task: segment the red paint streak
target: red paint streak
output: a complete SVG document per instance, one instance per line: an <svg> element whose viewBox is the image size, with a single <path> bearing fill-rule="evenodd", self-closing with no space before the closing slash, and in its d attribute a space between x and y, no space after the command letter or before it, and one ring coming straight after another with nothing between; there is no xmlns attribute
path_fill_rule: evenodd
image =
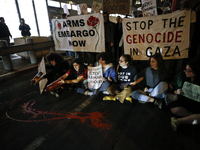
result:
<svg viewBox="0 0 200 150"><path fill-rule="evenodd" d="M106 121L104 116L106 113L97 112L87 113L76 112L72 113L73 112L59 113L51 112L38 110L31 107L35 104L35 103L34 99L33 101L29 101L23 105L22 106L22 112L25 114L31 114L31 118L26 120L22 120L13 118L8 115L8 112L6 112L6 116L10 119L20 122L36 122L51 121L63 119L77 119L84 123L87 119L90 120L93 126L90 126L96 128L106 130L110 130L112 126ZM43 118L41 119L36 119L38 118ZM48 116L51 115L53 116Z"/></svg>

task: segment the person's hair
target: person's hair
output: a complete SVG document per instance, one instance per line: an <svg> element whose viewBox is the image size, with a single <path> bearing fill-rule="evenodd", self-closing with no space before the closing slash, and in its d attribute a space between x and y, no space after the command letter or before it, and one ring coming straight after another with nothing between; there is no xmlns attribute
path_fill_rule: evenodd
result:
<svg viewBox="0 0 200 150"><path fill-rule="evenodd" d="M104 60L106 64L112 63L111 62L110 58L108 54L104 52L103 52L98 55L98 59L96 60L100 60L101 57L102 59L103 60Z"/></svg>
<svg viewBox="0 0 200 150"><path fill-rule="evenodd" d="M108 12L103 12L103 16L105 14L107 14L108 20L109 22L109 16Z"/></svg>
<svg viewBox="0 0 200 150"><path fill-rule="evenodd" d="M126 63L127 62L128 62L128 66L131 66L132 60L131 56L127 54L122 55L120 56L123 57Z"/></svg>
<svg viewBox="0 0 200 150"><path fill-rule="evenodd" d="M200 78L199 80L200 74L200 70L198 64L195 60L188 60L190 61L186 62L185 69L188 64L192 70L192 71L195 75L194 79L194 83L199 84L200 84Z"/></svg>
<svg viewBox="0 0 200 150"><path fill-rule="evenodd" d="M153 58L157 61L157 63L158 72L163 72L165 69L165 64L161 54L159 53L157 53L153 55L150 57L150 61L152 57Z"/></svg>
<svg viewBox="0 0 200 150"><path fill-rule="evenodd" d="M70 72L74 74L78 77L80 74L84 73L85 69L85 65L84 64L80 58L77 58L72 61L72 66L71 71L73 72ZM79 66L79 70L77 74L77 72L73 66L74 63L77 63Z"/></svg>
<svg viewBox="0 0 200 150"><path fill-rule="evenodd" d="M24 21L24 18L22 18L20 19Z"/></svg>
<svg viewBox="0 0 200 150"><path fill-rule="evenodd" d="M184 8L189 9L190 7L189 6L189 2L187 1L184 2L180 5Z"/></svg>
<svg viewBox="0 0 200 150"><path fill-rule="evenodd" d="M46 57L46 58L51 65L50 61L53 61L53 59L56 63L56 65L62 62L64 59L60 54L53 52L51 52L47 54Z"/></svg>
<svg viewBox="0 0 200 150"><path fill-rule="evenodd" d="M62 14L62 19L65 18L66 18L67 14L65 13Z"/></svg>

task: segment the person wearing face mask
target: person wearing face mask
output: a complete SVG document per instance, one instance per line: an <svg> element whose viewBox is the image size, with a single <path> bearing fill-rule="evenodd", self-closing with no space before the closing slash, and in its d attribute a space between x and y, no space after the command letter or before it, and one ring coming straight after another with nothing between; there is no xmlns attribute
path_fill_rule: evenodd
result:
<svg viewBox="0 0 200 150"><path fill-rule="evenodd" d="M190 61L186 63L186 66L184 72L185 77L184 75L181 79L183 80L181 82L182 86L174 91L174 95L173 99L170 99L170 97L167 97L168 103L169 103L168 106L173 114L179 117L178 118L172 117L171 118L171 124L174 131L177 131L177 127L182 124L190 124L195 125L200 124L200 102L199 102L194 99L189 98L184 95L181 94L183 85L185 82L186 81L195 85L200 85L200 81L199 77L200 75L200 71L198 65L198 63L194 61ZM195 91L196 94L199 92ZM174 87L172 86L171 86L172 88Z"/></svg>
<svg viewBox="0 0 200 150"><path fill-rule="evenodd" d="M119 100L120 103L124 103L124 101L125 99L131 102L132 102L132 99L129 97L132 91L132 86L136 84L137 83L133 81L134 77L137 73L137 71L136 67L132 66L131 65L131 59L130 55L122 55L119 60L119 64L117 68L117 82L107 87L107 90L110 95L111 96L106 96L102 99L105 100L112 100L114 101Z"/></svg>
<svg viewBox="0 0 200 150"><path fill-rule="evenodd" d="M95 64L98 65L98 64L102 66L103 76L103 82L101 86L98 90L92 89L87 90L84 94L87 95L91 96L97 94L98 94L97 91L102 92L104 93L102 94L108 94L106 90L109 85L115 82L116 78L116 73L115 69L112 64L111 62L110 64L110 59L108 54L104 52L103 52L98 55L98 62Z"/></svg>
<svg viewBox="0 0 200 150"><path fill-rule="evenodd" d="M143 78L142 82L138 83L136 87L135 85L135 89L131 94L132 98L142 103L151 102L155 102L155 104L158 104L159 108L162 108L162 100L165 96L168 89L168 84L169 76L168 72L165 68L163 59L161 55L161 54L156 53L156 54L150 57L150 66L142 70L135 78L137 79L142 77Z"/></svg>

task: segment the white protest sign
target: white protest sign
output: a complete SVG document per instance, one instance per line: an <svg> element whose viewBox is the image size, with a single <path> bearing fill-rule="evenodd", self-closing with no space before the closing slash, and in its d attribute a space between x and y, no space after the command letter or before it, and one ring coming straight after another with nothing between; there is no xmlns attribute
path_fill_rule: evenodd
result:
<svg viewBox="0 0 200 150"><path fill-rule="evenodd" d="M99 52L97 53L105 52L105 48L104 27L104 22L102 14L96 13L95 14L91 14L78 16L68 17L68 19L54 19L52 20L53 28L53 36L56 50L72 51L87 52Z"/></svg>
<svg viewBox="0 0 200 150"><path fill-rule="evenodd" d="M134 60L149 60L149 58L156 53L161 53L164 59L180 59L188 57L189 37L190 29L190 11L185 10L183 11L178 11L173 13L162 15L153 16L136 18L124 18L122 22L123 26L124 51L125 54L130 54Z"/></svg>
<svg viewBox="0 0 200 150"><path fill-rule="evenodd" d="M43 57L38 68L38 72L40 72L40 70L43 74L43 77L46 73L46 69L45 64L44 57ZM44 79L40 81L39 84L40 93L41 95L43 91L46 84L48 80L46 79Z"/></svg>
<svg viewBox="0 0 200 150"><path fill-rule="evenodd" d="M143 17L152 16L157 15L157 11L156 0L142 0L142 7Z"/></svg>
<svg viewBox="0 0 200 150"><path fill-rule="evenodd" d="M77 9L78 15L88 14L87 13L87 4L85 3L83 4L79 4L77 5Z"/></svg>
<svg viewBox="0 0 200 150"><path fill-rule="evenodd" d="M65 14L70 15L69 11L68 10L66 3L63 7L64 13L67 13Z"/></svg>
<svg viewBox="0 0 200 150"><path fill-rule="evenodd" d="M101 66L93 67L88 66L88 87L92 89L98 89L100 87L103 82L103 77L102 66L100 65Z"/></svg>
<svg viewBox="0 0 200 150"><path fill-rule="evenodd" d="M186 97L198 102L200 102L200 86L187 82L184 82L182 89L182 93L181 94Z"/></svg>

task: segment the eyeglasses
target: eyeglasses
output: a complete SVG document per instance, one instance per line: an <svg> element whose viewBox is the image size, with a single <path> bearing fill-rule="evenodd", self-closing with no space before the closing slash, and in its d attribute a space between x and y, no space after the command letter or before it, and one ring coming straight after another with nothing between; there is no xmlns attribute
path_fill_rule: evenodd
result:
<svg viewBox="0 0 200 150"><path fill-rule="evenodd" d="M102 17L108 18L108 16L104 16Z"/></svg>
<svg viewBox="0 0 200 150"><path fill-rule="evenodd" d="M190 73L194 71L191 70L184 70L185 73Z"/></svg>
<svg viewBox="0 0 200 150"><path fill-rule="evenodd" d="M125 61L119 60L119 63L121 63Z"/></svg>

